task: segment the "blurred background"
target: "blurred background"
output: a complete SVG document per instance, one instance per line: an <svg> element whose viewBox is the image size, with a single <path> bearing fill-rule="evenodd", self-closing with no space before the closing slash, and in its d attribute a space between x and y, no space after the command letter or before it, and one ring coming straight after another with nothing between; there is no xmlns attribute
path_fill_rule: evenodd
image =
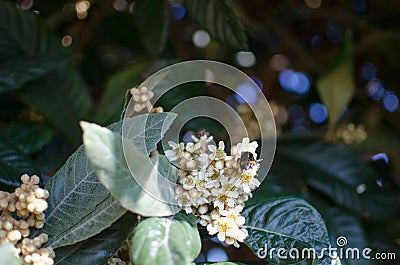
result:
<svg viewBox="0 0 400 265"><path fill-rule="evenodd" d="M398 260L347 260L342 264L397 264L400 257L400 134L399 103L400 88L397 74L400 68L400 2L395 0L281 0L248 0L244 1L208 0L150 0L146 1L116 0L103 1L97 0L61 1L20 0L0 2L0 126L1 189L7 190L17 186L20 172L41 173L44 182L58 169L81 142L81 132L77 122L83 119L107 125L118 120L124 104L126 91L163 67L185 60L206 59L224 62L242 70L253 79L270 102L278 132L277 154L270 174L253 197L253 202L278 196L294 195L306 199L319 210L327 224L333 244L338 236L347 236L348 245L361 248L367 246L378 252L395 252ZM250 129L250 137L257 140L260 136L254 115L244 100L226 89L211 85L194 83L180 86L161 98L158 104L167 111L184 99L197 95L212 95L225 101L237 110ZM219 244L212 238L206 240L198 261L221 261L225 260L260 261L244 246L237 250ZM214 121L198 118L187 123L185 131L207 130L221 140L228 136L222 126ZM243 84L236 88L246 95L246 101L257 107L259 91ZM11 153L15 159L9 159Z"/></svg>

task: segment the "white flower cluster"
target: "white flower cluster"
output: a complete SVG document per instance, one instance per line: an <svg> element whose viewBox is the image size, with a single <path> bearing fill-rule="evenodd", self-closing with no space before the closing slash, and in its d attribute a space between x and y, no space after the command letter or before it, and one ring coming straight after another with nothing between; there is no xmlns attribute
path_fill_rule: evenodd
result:
<svg viewBox="0 0 400 265"><path fill-rule="evenodd" d="M193 142L183 143L168 142L172 149L165 152L166 156L179 167L179 185L176 189L176 197L179 204L187 213L192 213L200 218L200 224L207 227L209 235L217 235L218 239L222 242L239 247L239 242L243 242L248 235L247 230L242 227L245 223L245 219L241 214L245 202L252 196L251 191L261 184L256 177L259 165L256 160L257 156L255 152L258 145L256 141L250 143L249 138L244 138L242 142L232 147L231 155L227 155L224 150L225 146L224 142L220 141L218 147L209 143L213 140L213 136L204 136L198 137L192 136Z"/></svg>

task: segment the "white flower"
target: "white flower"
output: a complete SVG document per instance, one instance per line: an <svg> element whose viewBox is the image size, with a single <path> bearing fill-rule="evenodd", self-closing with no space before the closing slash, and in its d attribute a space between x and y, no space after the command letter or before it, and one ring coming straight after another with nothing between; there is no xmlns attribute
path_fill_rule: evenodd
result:
<svg viewBox="0 0 400 265"><path fill-rule="evenodd" d="M200 147L200 144L197 143L195 144L191 142L190 142L188 143L187 143L185 148L187 152L192 153L196 152Z"/></svg>
<svg viewBox="0 0 400 265"><path fill-rule="evenodd" d="M193 140L195 143L206 144L210 143L213 139L213 136L202 135L200 138L198 138L194 135L191 136Z"/></svg>
<svg viewBox="0 0 400 265"><path fill-rule="evenodd" d="M237 230L237 225L230 219L226 217L221 217L213 222L213 224L209 224L207 225L207 229L210 235L214 235L217 234L217 237L219 241L224 242L227 237L234 237L235 233L235 230Z"/></svg>
<svg viewBox="0 0 400 265"><path fill-rule="evenodd" d="M186 190L190 190L195 187L196 181L196 180L192 175L188 175L185 179L181 180L183 187Z"/></svg>
<svg viewBox="0 0 400 265"><path fill-rule="evenodd" d="M208 215L201 215L200 218L200 222L199 220L200 225L205 226L206 226L210 223L211 219L212 218Z"/></svg>
<svg viewBox="0 0 400 265"><path fill-rule="evenodd" d="M255 141L254 141L250 143L250 141L248 137L244 138L243 137L242 143L238 143L236 147L238 155L244 152L250 152L254 154L255 157L255 159L257 154L255 153L258 146L258 143Z"/></svg>
<svg viewBox="0 0 400 265"><path fill-rule="evenodd" d="M208 166L210 161L209 162L209 158L208 154L203 153L198 156L197 157L198 166L201 170L202 169Z"/></svg>
<svg viewBox="0 0 400 265"><path fill-rule="evenodd" d="M228 207L234 207L235 205L235 199L238 198L239 195L237 191L227 191L221 196L214 200L214 208L218 208L217 207L222 211L225 207L226 204Z"/></svg>
<svg viewBox="0 0 400 265"><path fill-rule="evenodd" d="M221 215L229 218L235 222L239 227L245 224L245 219L240 213L242 212L243 208L243 206L242 205L238 205L235 207L230 207L225 210L221 210L219 211Z"/></svg>
<svg viewBox="0 0 400 265"><path fill-rule="evenodd" d="M169 141L168 143L172 149L173 150L167 150L166 149L165 154L170 161L174 161L180 158L184 155L184 145L185 144L181 143L178 144L172 141Z"/></svg>
<svg viewBox="0 0 400 265"><path fill-rule="evenodd" d="M218 160L223 159L226 155L225 151L224 153L225 146L223 141L220 141L219 143L218 150L215 145L208 145L208 150L213 153L209 155L210 159L213 160Z"/></svg>
<svg viewBox="0 0 400 265"><path fill-rule="evenodd" d="M260 182L253 176L249 174L242 174L239 180L236 184L237 187L242 187L242 188L245 193L251 193L251 190L253 190L260 185Z"/></svg>

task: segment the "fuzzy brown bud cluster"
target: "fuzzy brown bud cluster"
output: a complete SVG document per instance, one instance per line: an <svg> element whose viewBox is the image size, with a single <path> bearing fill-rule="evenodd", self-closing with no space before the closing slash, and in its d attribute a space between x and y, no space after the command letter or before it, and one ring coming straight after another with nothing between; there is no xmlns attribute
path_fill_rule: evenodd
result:
<svg viewBox="0 0 400 265"><path fill-rule="evenodd" d="M11 242L16 248L15 253L20 255L25 265L53 265L54 251L50 248L41 248L41 246L47 242L48 236L43 233L33 239L29 239L30 228L42 228L45 222L45 216L44 212L48 206L46 200L49 195L48 191L38 186L39 178L34 175L30 178L26 173L21 177L22 185L16 189L14 193L0 191L0 244Z"/></svg>

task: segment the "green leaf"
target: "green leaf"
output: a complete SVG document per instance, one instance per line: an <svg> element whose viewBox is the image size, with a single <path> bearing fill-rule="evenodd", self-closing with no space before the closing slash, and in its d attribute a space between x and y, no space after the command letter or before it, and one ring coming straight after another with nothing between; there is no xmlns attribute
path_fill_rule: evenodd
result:
<svg viewBox="0 0 400 265"><path fill-rule="evenodd" d="M95 211L97 205L106 199L109 195L108 191L100 182L97 178L93 170L89 167L89 163L86 157L83 146L81 146L71 156L61 168L50 180L46 187L49 192L48 204L48 208L46 212L46 223L43 230L48 234L50 240L59 236L73 227L86 216Z"/></svg>
<svg viewBox="0 0 400 265"><path fill-rule="evenodd" d="M6 135L11 142L27 155L32 154L40 150L52 140L53 134L51 129L45 125L39 124L15 123L7 127L3 132L3 134Z"/></svg>
<svg viewBox="0 0 400 265"><path fill-rule="evenodd" d="M65 60L66 56L61 44L52 36L45 32L43 24L40 20L39 16L30 11L21 10L16 7L15 3L8 3L1 0L0 5L0 92L8 91L17 89L27 82L43 76L47 74L58 66Z"/></svg>
<svg viewBox="0 0 400 265"><path fill-rule="evenodd" d="M236 50L248 50L247 39L243 26L234 7L233 1L229 0L210 0L206 1L202 0L187 0L186 5L191 16L197 23L208 31L212 38L222 43L227 45Z"/></svg>
<svg viewBox="0 0 400 265"><path fill-rule="evenodd" d="M87 215L83 218L76 224L72 227L60 234L56 236L51 237L46 245L53 248L57 248L62 246L69 245L76 243L89 238L99 233L106 228L107 228L124 214L126 213L126 209L120 206L119 202L114 199L110 194L104 201L97 205L94 211Z"/></svg>
<svg viewBox="0 0 400 265"><path fill-rule="evenodd" d="M247 245L255 254L274 264L293 264L306 258L294 258L287 255L292 247L301 251L305 248L315 248L318 259L319 251L330 244L327 230L323 220L319 213L309 204L303 200L292 198L277 198L253 205L245 208L243 215L246 219L246 227L249 234L245 241ZM279 258L277 251L269 251L273 248L278 249L283 247L286 251L287 259ZM324 255L317 264L326 264L322 262L330 262L330 258Z"/></svg>
<svg viewBox="0 0 400 265"><path fill-rule="evenodd" d="M14 248L13 244L9 243L2 243L0 246L0 250L1 264L8 265L20 265L22 264L22 260L16 257L13 252Z"/></svg>
<svg viewBox="0 0 400 265"><path fill-rule="evenodd" d="M336 61L324 75L317 80L316 84L320 98L327 108L329 115L329 128L328 133L332 134L338 117L341 113L350 103L355 91L354 79L353 62L352 58L353 54L353 50L351 32L347 31L344 37L342 49L340 54Z"/></svg>
<svg viewBox="0 0 400 265"><path fill-rule="evenodd" d="M329 230L330 238L332 243L336 244L337 239L340 237L346 237L347 243L342 249L357 248L360 252L360 257L362 257L362 250L368 246L363 229L362 230L362 225L359 219L353 215L337 207L330 207L326 205L320 205L322 206L317 208L320 209L321 214L323 215ZM371 260L352 258L346 259L341 259L342 264L347 265L371 265L376 264ZM337 248L337 245L333 246Z"/></svg>
<svg viewBox="0 0 400 265"><path fill-rule="evenodd" d="M50 75L30 83L26 85L24 90L19 93L20 99L26 104L32 106L48 120L55 128L59 129L65 138L75 145L78 145L81 141L81 131L78 125L79 120L86 118L92 107L92 100L82 80L77 71L66 65L59 68Z"/></svg>
<svg viewBox="0 0 400 265"><path fill-rule="evenodd" d="M148 64L141 64L130 68L125 69L115 74L108 80L104 91L100 101L97 106L95 115L94 116L94 120L100 124L108 124L112 122L119 120L119 115L123 108L123 101L127 90L137 85L141 82L143 72L148 68Z"/></svg>
<svg viewBox="0 0 400 265"><path fill-rule="evenodd" d="M62 265L74 265L78 264L83 265L98 265L105 264L118 250L131 234L137 221L137 216L131 213L126 213L109 228L103 231L99 234L84 241L71 245L55 249L56 256L55 260L55 264Z"/></svg>
<svg viewBox="0 0 400 265"><path fill-rule="evenodd" d="M84 131L83 138L86 154L89 159L91 166L96 172L97 176L104 185L121 204L126 209L144 216L165 216L172 215L180 210L176 205L170 204L158 199L147 193L136 181L132 175L125 160L131 161L135 165L131 169L133 174L137 176L148 176L149 180L157 173L150 159L140 152L131 141L124 140L124 147L123 141L120 135L98 125L84 122L81 125ZM159 141L167 128L160 126L158 128ZM155 185L152 191L163 195L163 188ZM127 155L126 159L124 155Z"/></svg>
<svg viewBox="0 0 400 265"><path fill-rule="evenodd" d="M134 144L138 151L143 154L148 155L150 154L150 152L156 149L158 143L172 124L177 115L173 113L163 112L164 113L148 114L144 114L136 116L132 118L124 119L122 126L122 134L125 139L126 140Z"/></svg>
<svg viewBox="0 0 400 265"><path fill-rule="evenodd" d="M201 248L201 242L196 223L196 218L192 215L188 215L179 213L176 216L168 218L149 218L139 223L134 233L130 251L132 262L136 265L145 265L149 264L160 265L190 265L200 252Z"/></svg>
<svg viewBox="0 0 400 265"><path fill-rule="evenodd" d="M149 53L154 56L159 55L163 51L167 41L168 35L169 14L168 5L168 1L164 0L138 0L136 3L135 20L137 25L141 40L144 46Z"/></svg>
<svg viewBox="0 0 400 265"><path fill-rule="evenodd" d="M90 167L82 145L71 156L61 168L50 180L46 187L50 194L48 200L49 207L46 213L46 224L42 231L49 235L49 244L54 244L54 246L70 244L87 238L86 234L76 233L82 229L90 235L98 233L107 227L117 218L121 215L122 209L116 205L114 211L105 211L102 209L108 207L112 204L117 203L112 201L108 191L101 183L98 179L95 173ZM122 121L109 126L110 130L120 133L122 129ZM158 140L154 130L153 141L148 141L148 148L155 146L162 136L161 131ZM161 113L150 115L160 119L168 117L165 113ZM142 116L136 116L130 120L141 122ZM132 135L132 141L135 141L135 135ZM96 218L103 221L96 222ZM93 223L97 226L92 227Z"/></svg>
<svg viewBox="0 0 400 265"><path fill-rule="evenodd" d="M305 179L308 185L326 195L333 201L345 208L358 214L363 217L374 219L383 219L397 216L400 212L400 206L398 203L400 196L397 194L381 191L376 183L377 176L372 168L371 168L356 154L349 149L341 145L336 145L323 142L316 142L305 140L288 140L279 142L274 167L272 173L287 178ZM365 191L360 194L356 190L360 187L366 187ZM282 169L286 169L283 175Z"/></svg>
<svg viewBox="0 0 400 265"><path fill-rule="evenodd" d="M49 206L46 212L46 224L42 230L49 235L49 240L48 244L55 246L68 245L86 239L90 236L99 233L103 230L111 225L113 221L121 216L125 210L117 203L97 178L94 172L90 167L82 145L75 151L61 168L50 180L46 187L49 192L48 202ZM122 127L121 122L109 126L112 130L120 132ZM104 208L114 207L112 210L104 211ZM85 233L78 233L84 229Z"/></svg>
<svg viewBox="0 0 400 265"><path fill-rule="evenodd" d="M38 170L31 159L11 143L4 138L0 137L0 190L4 190L11 191L16 187L21 185L20 179L21 175L25 174L31 175L36 174L40 175Z"/></svg>

